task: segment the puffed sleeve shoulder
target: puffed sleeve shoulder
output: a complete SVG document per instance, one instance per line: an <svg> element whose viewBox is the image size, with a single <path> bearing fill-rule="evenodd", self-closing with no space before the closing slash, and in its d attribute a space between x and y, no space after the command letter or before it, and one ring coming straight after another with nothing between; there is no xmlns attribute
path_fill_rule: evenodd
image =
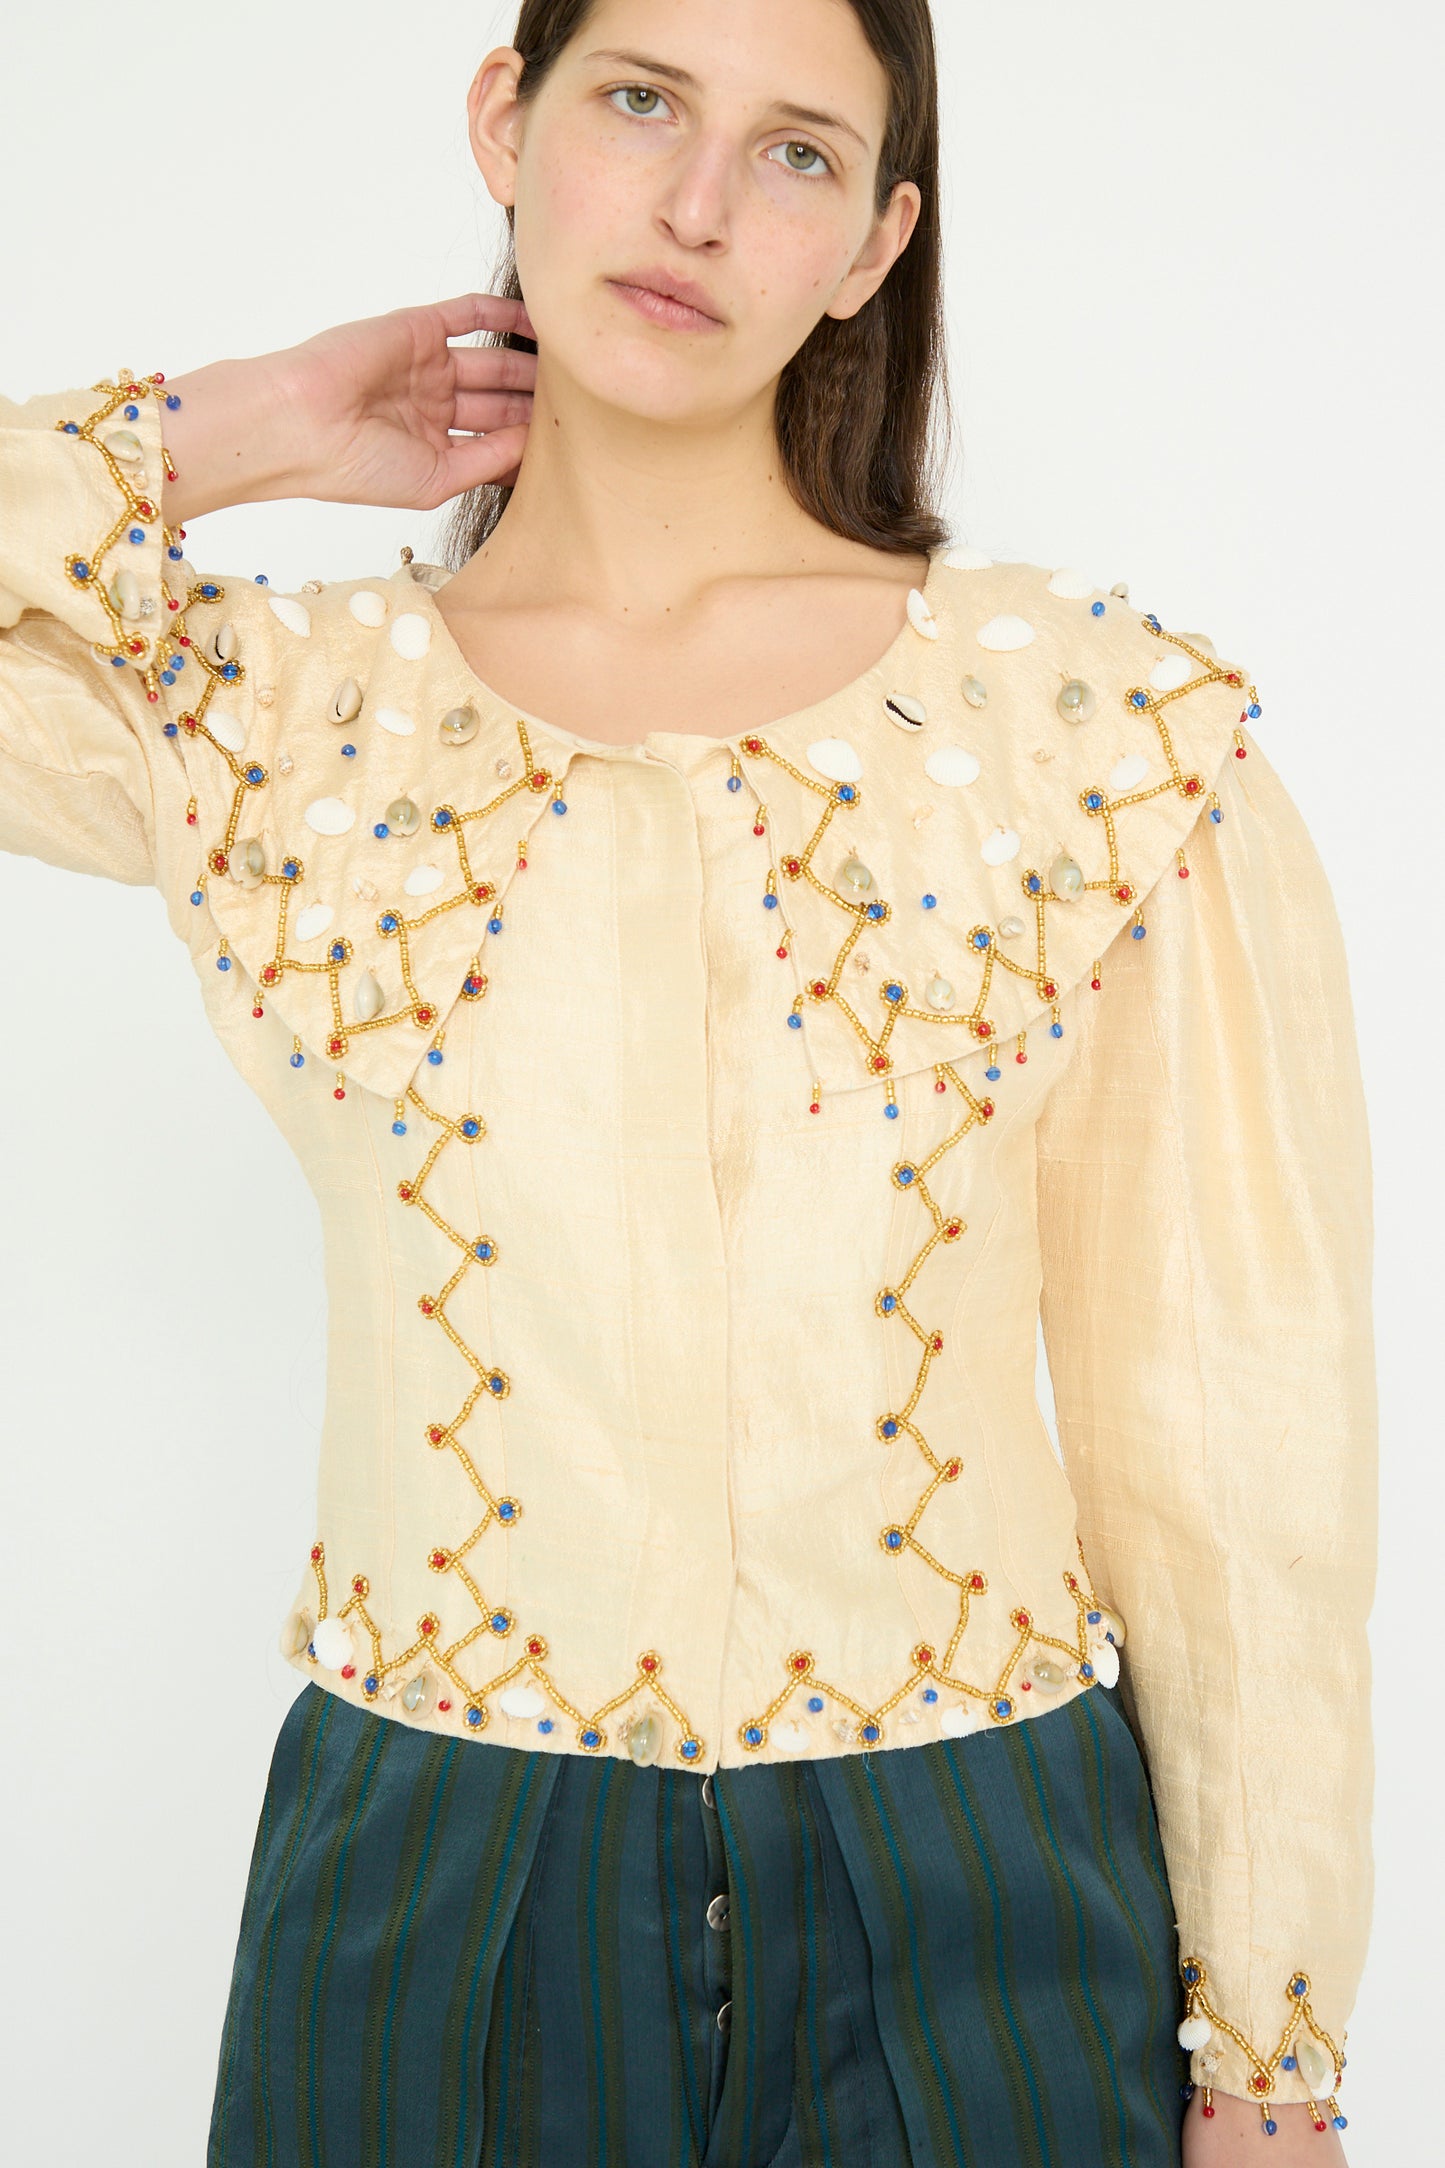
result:
<svg viewBox="0 0 1445 2168"><path fill-rule="evenodd" d="M163 514L167 481L174 478L163 443L164 379L122 376L113 381L18 402L0 402L0 848L127 884L160 886L178 910L195 883L198 855L188 759L196 736L242 737L271 632L262 589L251 582L198 577ZM219 598L229 588L226 630L202 638L188 630L187 611ZM249 659L244 665L222 650L242 645ZM232 621L245 618L244 642Z"/></svg>
<svg viewBox="0 0 1445 2168"><path fill-rule="evenodd" d="M1372 1906L1370 1668L1366 1630L1375 1584L1377 1418L1371 1292L1373 1230L1371 1154L1343 936L1331 887L1299 809L1243 719L1193 834L1079 990L1075 1053L1046 1103L1037 1135L1043 1326L1061 1444L1079 1507L1079 1531L1101 1595L1125 1624L1124 1693L1145 1750L1178 1918L1183 2042L1197 2083L1257 2101L1268 2125L1273 2101L1313 2101L1320 2128L1336 2119L1345 2030L1363 1967Z"/></svg>

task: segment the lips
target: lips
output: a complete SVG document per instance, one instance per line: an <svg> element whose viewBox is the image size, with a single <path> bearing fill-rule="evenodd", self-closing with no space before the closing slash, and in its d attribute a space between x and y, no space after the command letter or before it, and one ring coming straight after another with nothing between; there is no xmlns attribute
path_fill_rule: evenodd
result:
<svg viewBox="0 0 1445 2168"><path fill-rule="evenodd" d="M610 282L619 288L632 290L636 295L657 298L666 303L678 304L681 309L692 311L716 323L722 323L722 318L709 292L696 282L675 276L660 267L646 267L617 277ZM665 312L658 312L660 321Z"/></svg>

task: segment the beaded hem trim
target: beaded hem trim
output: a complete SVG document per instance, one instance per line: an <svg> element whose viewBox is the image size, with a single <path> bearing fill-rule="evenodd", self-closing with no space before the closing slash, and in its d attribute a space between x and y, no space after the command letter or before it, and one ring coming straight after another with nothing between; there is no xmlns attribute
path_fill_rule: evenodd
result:
<svg viewBox="0 0 1445 2168"><path fill-rule="evenodd" d="M1202 2113L1213 2117L1212 2088L1206 2077L1217 2072L1221 2058L1219 2044L1224 2038L1236 2045L1249 2066L1248 2095L1259 2103L1264 2134L1276 2135L1279 2121L1270 2113L1276 2076L1281 2071L1297 2073L1312 2095L1308 2102L1316 2130L1326 2130L1325 2110L1335 2129L1347 2128L1347 2118L1341 2113L1336 2093L1347 2058L1314 2016L1309 2000L1310 1978L1302 1969L1292 1972L1284 1990L1291 2009L1277 2047L1264 2057L1238 2028L1216 2010L1206 1993L1207 1970L1197 1956L1181 1960L1180 1973L1186 1992L1186 2014L1177 2031L1181 2046L1195 2053L1199 2072L1204 2073Z"/></svg>
<svg viewBox="0 0 1445 2168"><path fill-rule="evenodd" d="M488 1529L515 1526L523 1501L494 1493L461 1437L478 1404L510 1395L512 1379L471 1347L447 1314L449 1300L469 1270L499 1261L495 1237L454 1227L426 1195L427 1181L448 1146L469 1147L487 1133L479 1113L444 1114L411 1081L395 1103L394 1134L406 1135L411 1109L436 1131L418 1171L395 1185L399 1202L424 1214L459 1258L440 1290L417 1295L418 1313L445 1333L473 1378L457 1412L426 1425L425 1444L454 1455L480 1503L480 1515L459 1542L431 1547L426 1566L463 1586L478 1617L450 1638L431 1608L418 1619L416 1637L388 1659L368 1607L369 1576L352 1572L346 1603L330 1613L322 1540L309 1553L318 1596L315 1624L301 1616L292 1653L356 1677L352 1621L366 1634L371 1659L360 1681L367 1700L400 1690L408 1714L453 1713L475 1733L487 1727L492 1696L517 1698L524 1673L575 1726L579 1749L599 1753L609 1745L605 1720L647 1688L675 1723L672 1751L684 1765L701 1761L707 1744L663 1686L664 1658L653 1648L637 1655L635 1676L591 1714L575 1706L551 1675L545 1637L524 1635L521 1656L479 1686L469 1682L458 1660L486 1634L505 1641L519 1628L511 1608L491 1603L467 1559ZM315 964L288 953L288 903L305 861L287 850L272 871L258 839L241 834L243 811L271 779L264 764L236 754L205 720L217 688L246 678L231 628L223 625L202 650L187 632L181 605L160 582L174 630L151 643L125 633L124 613L137 602L131 573L104 587L96 569L125 531L133 541L160 513L125 475L144 448L93 434L122 403L160 394L161 375L132 380L124 373L86 423L57 425L98 446L126 507L90 556L67 559L67 577L101 597L118 638L95 652L140 667L150 702L193 660L203 680L198 698L162 726L166 736L207 743L225 766L231 786L223 833L210 845L192 902L204 901L208 875L276 892L276 935L271 955L257 968L253 1014L264 1015L264 994L292 972L326 974L332 1027L324 1049L339 1064L360 1035L408 1023L432 1033L427 1062L443 1062L442 1009L416 985L412 935L464 903L487 911L487 933L500 932L498 884L476 875L465 833L522 794L566 814L560 781L534 762L524 723L516 720L523 774L470 811L443 802L429 816L432 833L455 839L459 887L414 917L386 907L374 921L379 937L396 944L407 1001L387 1012L354 996L349 1018L340 993L355 947L341 936ZM941 1160L995 1112L946 1058L935 1063L935 1089L962 1098L961 1120L926 1159L895 1162L893 1185L920 1197L930 1225L898 1285L879 1288L872 1307L884 1324L904 1323L919 1345L918 1369L906 1402L875 1419L879 1442L910 1436L925 1464L925 1484L908 1519L882 1528L878 1545L887 1558L911 1551L957 1591L958 1613L945 1647L915 1642L897 1687L875 1708L821 1675L812 1649L790 1649L779 1658L785 1682L769 1705L737 1727L748 1753L764 1748L789 1697L806 1687L812 1712L834 1703L838 1735L866 1747L884 1738L884 1720L914 1690L935 1701L941 1685L980 1705L991 1724L1010 1723L1025 1707L1019 1696L1114 1682L1125 1625L1094 1596L1083 1560L1061 1575L1074 1613L1071 1636L1046 1631L1022 1605L1008 1614L1017 1638L996 1677L977 1684L954 1671L974 1600L989 1593L983 1572L945 1564L917 1533L931 1499L962 1472L960 1457L938 1458L914 1417L944 1335L921 1321L909 1296L929 1256L967 1231L934 1197L929 1177ZM776 762L825 803L811 837L779 860L785 880L806 881L850 920L828 976L811 981L807 999L837 1004L860 1042L868 1076L885 1081L884 1114L898 1117L889 1041L900 1016L965 1027L975 1044L995 1037L985 1006L996 969L1017 973L1053 1008L1052 1033L1060 1035L1060 987L1048 966L1049 909L1091 888L1134 908L1136 939L1145 931L1137 890L1121 869L1116 817L1168 791L1222 816L1216 795L1178 763L1164 711L1203 684L1244 682L1147 616L1150 632L1195 659L1202 674L1168 693L1131 686L1125 700L1154 721L1169 773L1160 785L1111 797L1099 786L1080 793L1081 812L1103 824L1108 869L1089 879L1070 853L1020 877L1036 926L1036 960L1026 968L1002 953L993 927L978 925L968 936L982 966L978 993L969 1011L946 1015L913 1007L901 981L882 982L883 1022L873 1032L839 990L842 969L863 931L891 916L885 900L852 901L820 879L813 862L832 821L862 802L856 783L820 784L755 735L739 741L748 758ZM654 1759L661 1738L655 1714L630 1725L626 1742L635 1759ZM488 981L475 954L457 998L481 999ZM223 584L205 579L188 586L186 604L224 600ZM769 870L764 903L777 908L775 873ZM229 941L221 937L216 965L230 970ZM338 1068L333 1097L346 1099L345 1072ZM176 536L166 527L169 559L181 558ZM295 1068L305 1063L299 1036L290 1057ZM531 1688L521 1689L528 1715L537 1713ZM800 1024L801 997L787 1020ZM1188 877L1182 845L1176 870Z"/></svg>

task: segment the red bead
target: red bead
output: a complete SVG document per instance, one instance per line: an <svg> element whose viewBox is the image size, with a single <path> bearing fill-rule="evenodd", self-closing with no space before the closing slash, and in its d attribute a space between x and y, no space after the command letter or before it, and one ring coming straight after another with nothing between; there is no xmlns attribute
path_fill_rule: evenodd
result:
<svg viewBox="0 0 1445 2168"><path fill-rule="evenodd" d="M141 386L136 383L132 383L127 387L128 395L132 397L137 397L141 395Z"/></svg>
<svg viewBox="0 0 1445 2168"><path fill-rule="evenodd" d="M800 1653L793 1658L793 1668L800 1673L806 1672L809 1665L809 1658L805 1655Z"/></svg>
<svg viewBox="0 0 1445 2168"><path fill-rule="evenodd" d="M134 654L143 652L144 646L144 642L137 638L133 638L127 642L128 651Z"/></svg>
<svg viewBox="0 0 1445 2168"><path fill-rule="evenodd" d="M1243 760L1247 755L1247 748L1240 746L1235 749L1235 758Z"/></svg>
<svg viewBox="0 0 1445 2168"><path fill-rule="evenodd" d="M173 612L179 610L181 605L177 598L172 597L167 599L167 608Z"/></svg>
<svg viewBox="0 0 1445 2168"><path fill-rule="evenodd" d="M1203 2106L1202 2112L1204 2116L1212 2118L1216 2113L1214 2106L1211 2104Z"/></svg>
<svg viewBox="0 0 1445 2168"><path fill-rule="evenodd" d="M983 1574L975 1573L970 1576L970 1586L973 1591L982 1591L984 1584Z"/></svg>
<svg viewBox="0 0 1445 2168"><path fill-rule="evenodd" d="M1093 977L1090 982L1091 988L1098 991L1101 987L1101 980L1097 977Z"/></svg>
<svg viewBox="0 0 1445 2168"><path fill-rule="evenodd" d="M147 698L149 702L154 703L158 701L159 697L158 692L148 689L147 692Z"/></svg>
<svg viewBox="0 0 1445 2168"><path fill-rule="evenodd" d="M178 635L178 644L187 647L194 645L191 636L183 632ZM180 607L178 603L172 607Z"/></svg>
<svg viewBox="0 0 1445 2168"><path fill-rule="evenodd" d="M935 1081L934 1089L936 1093L943 1093L946 1089L946 1081L940 1078Z"/></svg>
<svg viewBox="0 0 1445 2168"><path fill-rule="evenodd" d="M985 1119L991 1119L995 1111L995 1107L994 1102L990 1099L986 1099L981 1104L981 1111Z"/></svg>
<svg viewBox="0 0 1445 2168"><path fill-rule="evenodd" d="M943 1471L945 1480L951 1481L956 1479L961 1471L961 1461L956 1456L945 1463Z"/></svg>
<svg viewBox="0 0 1445 2168"><path fill-rule="evenodd" d="M1327 2127L1324 2121L1314 2118L1314 2126L1317 2131L1323 2132Z"/></svg>
<svg viewBox="0 0 1445 2168"><path fill-rule="evenodd" d="M871 1065L876 1072L881 1073L889 1066L887 1057L879 1054L873 1057Z"/></svg>
<svg viewBox="0 0 1445 2168"><path fill-rule="evenodd" d="M519 870L526 870L528 862L525 857L519 857L517 861L517 866Z"/></svg>
<svg viewBox="0 0 1445 2168"><path fill-rule="evenodd" d="M785 946L779 946L776 951L777 957L781 960L787 960L788 952Z"/></svg>
<svg viewBox="0 0 1445 2168"><path fill-rule="evenodd" d="M1020 1682L1020 1687L1021 1691L1030 1691L1033 1683L1029 1680L1025 1679Z"/></svg>
<svg viewBox="0 0 1445 2168"><path fill-rule="evenodd" d="M820 1104L816 1101L812 1101L809 1108L810 1113L816 1114L820 1112Z"/></svg>
<svg viewBox="0 0 1445 2168"><path fill-rule="evenodd" d="M255 1004L252 1011L253 1017L257 1019L263 1018L264 1012L261 1006Z"/></svg>
<svg viewBox="0 0 1445 2168"><path fill-rule="evenodd" d="M322 1546L318 1543L312 1547L310 1555L313 1563L319 1563L322 1556Z"/></svg>
<svg viewBox="0 0 1445 2168"><path fill-rule="evenodd" d="M196 826L199 818L195 812L188 812L186 816L187 825Z"/></svg>
<svg viewBox="0 0 1445 2168"><path fill-rule="evenodd" d="M1250 2079L1251 2087L1257 2092L1267 2092L1269 2080L1263 2074L1256 2074Z"/></svg>
<svg viewBox="0 0 1445 2168"><path fill-rule="evenodd" d="M444 1713L449 1711L451 1707L451 1703L449 1699L443 1699L438 1702L438 1707L439 1711Z"/></svg>
<svg viewBox="0 0 1445 2168"><path fill-rule="evenodd" d="M420 1630L423 1635L429 1637L436 1632L436 1622L429 1617L421 1620Z"/></svg>
<svg viewBox="0 0 1445 2168"><path fill-rule="evenodd" d="M526 1644L526 1650L528 1654L536 1656L542 1654L542 1645L538 1637L531 1637Z"/></svg>
<svg viewBox="0 0 1445 2168"><path fill-rule="evenodd" d="M157 385L162 385L166 380L163 372L159 371L154 371L151 376L151 381Z"/></svg>
<svg viewBox="0 0 1445 2168"><path fill-rule="evenodd" d="M345 1678L350 1678L355 1676L355 1666L349 1664L342 1667L341 1675Z"/></svg>
<svg viewBox="0 0 1445 2168"><path fill-rule="evenodd" d="M654 1672L657 1668L657 1660L655 1656L648 1655L642 1659L642 1669L650 1673Z"/></svg>
<svg viewBox="0 0 1445 2168"><path fill-rule="evenodd" d="M1026 1063L1028 1058L1025 1051L1021 1050L1016 1053L1015 1057L1016 1063L1021 1065Z"/></svg>
<svg viewBox="0 0 1445 2168"><path fill-rule="evenodd" d="M346 1096L344 1087L339 1086L334 1088L333 1097L338 1100L342 1100Z"/></svg>
<svg viewBox="0 0 1445 2168"><path fill-rule="evenodd" d="M761 824L754 824L753 833L757 836L762 836L765 832L765 827Z"/></svg>
<svg viewBox="0 0 1445 2168"><path fill-rule="evenodd" d="M1178 869L1178 874L1181 879L1189 878L1190 870L1187 865L1181 865Z"/></svg>
<svg viewBox="0 0 1445 2168"><path fill-rule="evenodd" d="M165 471L165 477L168 482L175 482L178 478L178 471L168 466Z"/></svg>
<svg viewBox="0 0 1445 2168"><path fill-rule="evenodd" d="M943 1336L939 1333L935 1332L931 1338L931 1348L934 1353L938 1353L942 1351L943 1345Z"/></svg>
<svg viewBox="0 0 1445 2168"><path fill-rule="evenodd" d="M440 1551L433 1551L430 1562L435 1569L441 1570L447 1565L447 1558L445 1553Z"/></svg>

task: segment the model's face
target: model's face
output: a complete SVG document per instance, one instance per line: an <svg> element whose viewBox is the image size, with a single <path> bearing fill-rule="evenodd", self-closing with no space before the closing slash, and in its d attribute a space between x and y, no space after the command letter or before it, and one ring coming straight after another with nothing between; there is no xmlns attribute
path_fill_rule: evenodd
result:
<svg viewBox="0 0 1445 2168"><path fill-rule="evenodd" d="M847 0L600 0L530 105L514 102L520 55L500 47L483 61L469 95L473 149L494 198L513 205L518 271L544 368L563 370L603 401L658 419L706 421L736 411L769 387L823 316L850 317L871 298L912 230L919 199L913 184L901 182L881 220L875 213L875 176L887 115L887 81ZM660 276L690 287L693 306L670 304L645 289Z"/></svg>

